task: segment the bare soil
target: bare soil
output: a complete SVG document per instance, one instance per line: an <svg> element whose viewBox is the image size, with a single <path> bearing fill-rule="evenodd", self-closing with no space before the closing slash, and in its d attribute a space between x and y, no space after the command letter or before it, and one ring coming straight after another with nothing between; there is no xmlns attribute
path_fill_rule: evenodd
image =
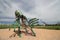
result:
<svg viewBox="0 0 60 40"><path fill-rule="evenodd" d="M20 38L17 34L18 33L13 32L13 30L12 28L9 32L9 29L0 29L0 40L60 40L60 30L54 30L42 29L35 29L37 28L33 29L36 34L36 37L35 37L29 34L27 36L25 32L22 28L22 33ZM15 33L16 35L14 38Z"/></svg>

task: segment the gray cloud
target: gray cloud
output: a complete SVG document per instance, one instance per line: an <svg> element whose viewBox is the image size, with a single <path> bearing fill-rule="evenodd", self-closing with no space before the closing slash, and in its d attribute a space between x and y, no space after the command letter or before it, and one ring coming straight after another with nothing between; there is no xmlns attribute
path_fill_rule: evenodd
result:
<svg viewBox="0 0 60 40"><path fill-rule="evenodd" d="M28 12L34 8L35 7L35 3L34 0L12 0L13 2L19 4L18 7L24 11ZM20 5L21 4L23 5Z"/></svg>
<svg viewBox="0 0 60 40"><path fill-rule="evenodd" d="M35 5L33 0L26 0L22 1L23 6L22 4L22 9L28 12L29 11L33 9L34 9Z"/></svg>
<svg viewBox="0 0 60 40"><path fill-rule="evenodd" d="M23 14L27 16L28 17L32 17L30 18L35 17L36 17L46 21L60 21L60 17L59 19L60 15L60 0L0 0L0 16L9 17L14 17L14 13L16 9L18 9L22 10Z"/></svg>

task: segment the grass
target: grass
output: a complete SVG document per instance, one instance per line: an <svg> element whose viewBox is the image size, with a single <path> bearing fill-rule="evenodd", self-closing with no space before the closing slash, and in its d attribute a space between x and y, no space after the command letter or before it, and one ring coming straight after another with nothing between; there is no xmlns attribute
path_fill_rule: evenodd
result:
<svg viewBox="0 0 60 40"><path fill-rule="evenodd" d="M2 24L1 26L0 24L0 29L12 28L14 28L14 25L10 25Z"/></svg>
<svg viewBox="0 0 60 40"><path fill-rule="evenodd" d="M60 30L60 26L38 26L34 28L45 29L51 29L56 30Z"/></svg>
<svg viewBox="0 0 60 40"><path fill-rule="evenodd" d="M60 26L36 26L33 28L45 29L51 29L56 30L60 30ZM0 24L0 29L12 28L14 28L14 25L10 25ZM17 27L16 26L16 28L17 28Z"/></svg>

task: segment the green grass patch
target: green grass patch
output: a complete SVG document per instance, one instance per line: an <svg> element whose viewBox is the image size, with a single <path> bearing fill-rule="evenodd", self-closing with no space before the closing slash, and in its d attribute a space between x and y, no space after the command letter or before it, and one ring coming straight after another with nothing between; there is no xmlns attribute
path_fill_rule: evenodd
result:
<svg viewBox="0 0 60 40"><path fill-rule="evenodd" d="M56 30L60 30L60 26L38 26L34 28L45 29L51 29Z"/></svg>
<svg viewBox="0 0 60 40"><path fill-rule="evenodd" d="M56 30L60 30L60 26L36 26L32 28L34 28L45 29L51 29ZM14 28L14 25L10 25L0 24L0 29L12 28ZM16 28L17 28L17 27L16 26Z"/></svg>
<svg viewBox="0 0 60 40"><path fill-rule="evenodd" d="M12 28L14 28L14 25L10 25L2 24L1 26L0 24L0 29Z"/></svg>

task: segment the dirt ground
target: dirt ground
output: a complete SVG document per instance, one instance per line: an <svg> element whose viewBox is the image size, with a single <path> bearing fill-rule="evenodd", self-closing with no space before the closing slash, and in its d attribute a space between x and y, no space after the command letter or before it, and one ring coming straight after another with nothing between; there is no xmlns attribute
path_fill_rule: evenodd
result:
<svg viewBox="0 0 60 40"><path fill-rule="evenodd" d="M0 29L0 40L60 40L60 30L54 30L42 29L35 29L37 28L33 29L36 34L36 37L35 37L29 34L27 35L26 36L24 32L22 33L22 37L19 37L16 33L16 36L15 37L11 36L13 37L9 37L14 34L13 30L12 28L9 32L9 29ZM22 31L24 31L23 29Z"/></svg>

